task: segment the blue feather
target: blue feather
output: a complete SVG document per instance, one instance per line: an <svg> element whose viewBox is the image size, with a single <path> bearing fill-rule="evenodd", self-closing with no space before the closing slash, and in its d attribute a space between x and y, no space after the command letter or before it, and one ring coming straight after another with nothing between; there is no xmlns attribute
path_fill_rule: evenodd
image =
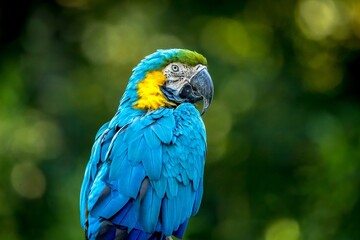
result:
<svg viewBox="0 0 360 240"><path fill-rule="evenodd" d="M180 172L182 181L184 185L188 185L190 182L190 181L184 169L183 168Z"/></svg>
<svg viewBox="0 0 360 240"><path fill-rule="evenodd" d="M88 220L87 237L90 239L95 239L98 232L101 226L102 222L102 220L98 218L95 218L90 215L89 215L87 220Z"/></svg>
<svg viewBox="0 0 360 240"><path fill-rule="evenodd" d="M119 145L121 145L121 143L123 140L123 135L121 129L119 130L115 132L115 130L111 132L115 133L113 134L115 135L111 135L111 139L107 140L109 141L106 141L110 143L106 144L107 148L104 150L105 154L104 159L103 157L104 162L106 159L107 161L109 157L112 153L112 150L117 150ZM120 154L119 152L118 154Z"/></svg>
<svg viewBox="0 0 360 240"><path fill-rule="evenodd" d="M136 154L134 155L134 159L130 160L134 163L143 162L144 164L144 160L151 154L151 150L148 146L146 142L144 137L142 136L140 140L139 141L137 146L132 145L136 150Z"/></svg>
<svg viewBox="0 0 360 240"><path fill-rule="evenodd" d="M181 224L177 230L173 232L173 235L178 238L181 239L182 239L186 229L188 223L188 219L186 220Z"/></svg>
<svg viewBox="0 0 360 240"><path fill-rule="evenodd" d="M133 229L127 237L127 240L137 240L146 239L143 237L146 237L146 234L144 232L134 229Z"/></svg>
<svg viewBox="0 0 360 240"><path fill-rule="evenodd" d="M175 178L171 177L169 177L168 179L167 177L168 188L167 186L166 193L167 197L170 199L177 195L178 191L178 186L179 184Z"/></svg>
<svg viewBox="0 0 360 240"><path fill-rule="evenodd" d="M140 215L139 217L140 211L140 201L139 199L131 202L128 202L132 204L130 204L126 205L120 212L118 216L120 216L118 218L114 218L113 221L115 224L125 226L129 229L127 230L130 231L138 224L138 228L140 226L138 222Z"/></svg>
<svg viewBox="0 0 360 240"><path fill-rule="evenodd" d="M140 208L141 216L141 223L145 231L150 232L154 232L156 227L157 226L160 213L161 205L162 200L156 194L151 187L149 189L145 195L144 198L141 203L141 210Z"/></svg>
<svg viewBox="0 0 360 240"><path fill-rule="evenodd" d="M147 175L150 179L154 179L155 180L160 178L162 166L162 151L161 147L160 147L152 149L148 148L145 149L148 149L146 156L144 153L143 158L143 162L142 162L145 169ZM143 150L140 146L139 149L141 151Z"/></svg>
<svg viewBox="0 0 360 240"><path fill-rule="evenodd" d="M146 142L150 148L157 148L161 145L161 141L160 140L156 135L152 129L148 128L144 130L144 134Z"/></svg>
<svg viewBox="0 0 360 240"><path fill-rule="evenodd" d="M171 109L165 108L161 108L156 111L153 111L149 113L149 114L153 120L157 120L164 117L168 117L171 116Z"/></svg>
<svg viewBox="0 0 360 240"><path fill-rule="evenodd" d="M194 172L193 185L193 189L196 190L197 190L197 189L199 185L200 180L202 176L200 175L199 175L198 171L194 166Z"/></svg>
<svg viewBox="0 0 360 240"><path fill-rule="evenodd" d="M173 201L170 201L165 197L163 200L162 204L161 213L162 222L164 234L168 236L171 235L174 230L175 226L175 219L174 214L176 211L176 209L173 203Z"/></svg>
<svg viewBox="0 0 360 240"><path fill-rule="evenodd" d="M189 164L185 165L186 167L186 168L184 167L186 170L188 176L190 180L194 180L195 176L195 171L197 170L195 170L193 165Z"/></svg>
<svg viewBox="0 0 360 240"><path fill-rule="evenodd" d="M201 179L199 186L196 192L194 205L193 206L192 215L195 215L198 211L200 207L201 202L203 194L203 180Z"/></svg>
<svg viewBox="0 0 360 240"><path fill-rule="evenodd" d="M110 165L111 164L109 176L110 180L117 179L120 174L121 176L122 171L126 171L127 170L126 168L130 166L130 165L126 151L121 151L121 148L119 148L121 152L114 152L114 156L110 156L111 161Z"/></svg>
<svg viewBox="0 0 360 240"><path fill-rule="evenodd" d="M110 217L118 211L129 199L129 198L125 196L120 194L115 190L111 188L111 185L106 184L104 181L109 170L108 165L103 165L100 171L98 176L96 178L89 194L88 203L88 210L92 215L97 217L101 216L106 218Z"/></svg>
<svg viewBox="0 0 360 240"><path fill-rule="evenodd" d="M142 138L137 138L129 143L127 148L124 147L124 149L128 151L128 157L129 161L133 164L138 163L142 160L142 154L144 154L144 152L141 152L139 148L144 146L144 139Z"/></svg>
<svg viewBox="0 0 360 240"><path fill-rule="evenodd" d="M136 127L138 126L138 124L134 124L132 125L131 125L126 129L124 137L124 142L129 143L136 140L141 137L142 137L142 136L141 132L138 131Z"/></svg>
<svg viewBox="0 0 360 240"><path fill-rule="evenodd" d="M107 129L108 131L108 127L110 122L106 122L108 123L103 124L98 131L95 136L95 140L97 140Z"/></svg>
<svg viewBox="0 0 360 240"><path fill-rule="evenodd" d="M138 131L142 130L143 128L147 127L152 124L154 123L154 119L150 117L148 117L148 115L146 116L141 118L136 121L136 125L134 123L134 126L136 126L136 129Z"/></svg>
<svg viewBox="0 0 360 240"><path fill-rule="evenodd" d="M151 127L155 133L163 143L168 144L170 144L173 134L172 129L173 129L175 125L175 121L173 117L171 116L167 117L159 118Z"/></svg>
<svg viewBox="0 0 360 240"><path fill-rule="evenodd" d="M161 178L157 180L153 180L151 181L151 185L152 185L158 197L162 198L164 197L167 185L167 182L165 177L161 177Z"/></svg>
<svg viewBox="0 0 360 240"><path fill-rule="evenodd" d="M141 184L145 177L145 171L141 164L135 165L137 166L131 167L129 164L127 168L125 164L124 167L117 177L118 177L117 184L118 182L117 187L119 192L124 195L135 199L139 193Z"/></svg>
<svg viewBox="0 0 360 240"><path fill-rule="evenodd" d="M91 215L95 216L96 217L110 218L124 206L129 200L129 198L121 194L120 194L114 190L111 191L109 195L105 196L97 202L91 210Z"/></svg>

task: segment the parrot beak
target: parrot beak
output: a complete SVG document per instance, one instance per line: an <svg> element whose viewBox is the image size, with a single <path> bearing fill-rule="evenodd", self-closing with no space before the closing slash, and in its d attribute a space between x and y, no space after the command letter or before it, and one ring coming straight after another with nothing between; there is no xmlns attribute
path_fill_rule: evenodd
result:
<svg viewBox="0 0 360 240"><path fill-rule="evenodd" d="M206 67L202 65L199 65L197 73L194 74L190 80L190 84L196 94L196 95L200 95L203 100L203 108L201 114L202 115L204 114L210 105L213 98L214 90L214 88L212 80L209 73L208 72Z"/></svg>

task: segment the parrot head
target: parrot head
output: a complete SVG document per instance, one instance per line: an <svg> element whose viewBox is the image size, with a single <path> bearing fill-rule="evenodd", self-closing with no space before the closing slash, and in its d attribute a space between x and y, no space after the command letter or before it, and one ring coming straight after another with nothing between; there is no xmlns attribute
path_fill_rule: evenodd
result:
<svg viewBox="0 0 360 240"><path fill-rule="evenodd" d="M184 102L195 103L203 99L203 105L202 114L204 114L212 101L214 89L212 80L207 69L207 59L200 54L193 51L182 49L170 49L166 50L158 50L154 53L146 57L133 69L133 73L130 79L124 96L120 105L123 104L131 104L132 108L149 111L157 109L161 107L175 107Z"/></svg>

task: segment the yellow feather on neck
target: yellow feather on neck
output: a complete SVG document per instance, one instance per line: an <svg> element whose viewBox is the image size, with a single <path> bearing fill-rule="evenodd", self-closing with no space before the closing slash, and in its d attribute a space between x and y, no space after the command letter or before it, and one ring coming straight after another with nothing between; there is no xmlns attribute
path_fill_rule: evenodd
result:
<svg viewBox="0 0 360 240"><path fill-rule="evenodd" d="M159 88L165 84L166 78L164 74L160 71L152 71L147 73L144 79L138 83L138 87L137 91L139 99L134 105L134 108L145 110L155 110L161 107L166 106L175 106L175 104L167 100Z"/></svg>

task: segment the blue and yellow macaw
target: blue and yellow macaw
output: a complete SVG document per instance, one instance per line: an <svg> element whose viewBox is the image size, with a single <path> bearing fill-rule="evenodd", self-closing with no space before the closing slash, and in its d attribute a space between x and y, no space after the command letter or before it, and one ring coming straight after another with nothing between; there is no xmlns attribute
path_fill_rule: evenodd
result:
<svg viewBox="0 0 360 240"><path fill-rule="evenodd" d="M179 49L159 50L143 59L134 69L115 116L101 127L96 135L89 162L86 169L80 195L80 207L81 223L86 233L86 239L118 240L123 239L165 239L174 236L178 238L183 237L189 218L198 212L203 193L203 179L206 149L206 132L201 116L193 104L203 99L203 113L208 109L213 97L213 84L207 69L207 60L200 54L189 50Z"/></svg>

